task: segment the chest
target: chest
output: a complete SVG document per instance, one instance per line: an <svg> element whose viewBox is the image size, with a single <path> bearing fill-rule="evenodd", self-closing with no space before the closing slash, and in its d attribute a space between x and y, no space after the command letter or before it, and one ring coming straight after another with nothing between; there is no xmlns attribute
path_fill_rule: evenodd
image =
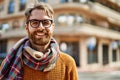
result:
<svg viewBox="0 0 120 80"><path fill-rule="evenodd" d="M66 73L66 69L65 65L62 64L58 62L57 63L54 69L50 71L46 72L42 72L40 71L34 70L25 65L24 66L23 80L65 80Z"/></svg>

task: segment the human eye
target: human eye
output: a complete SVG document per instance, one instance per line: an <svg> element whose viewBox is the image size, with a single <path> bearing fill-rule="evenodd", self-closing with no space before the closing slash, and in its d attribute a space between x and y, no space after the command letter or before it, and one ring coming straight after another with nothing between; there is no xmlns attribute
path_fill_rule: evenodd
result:
<svg viewBox="0 0 120 80"><path fill-rule="evenodd" d="M39 21L37 20L32 20L31 22L31 26L34 27L38 27L39 23Z"/></svg>
<svg viewBox="0 0 120 80"><path fill-rule="evenodd" d="M51 25L51 21L49 20L43 20L42 23L44 27L49 27Z"/></svg>

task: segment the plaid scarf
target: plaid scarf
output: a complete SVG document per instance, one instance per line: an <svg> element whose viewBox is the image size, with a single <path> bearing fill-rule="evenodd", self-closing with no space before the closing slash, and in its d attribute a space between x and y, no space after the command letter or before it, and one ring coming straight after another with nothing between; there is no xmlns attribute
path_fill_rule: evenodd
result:
<svg viewBox="0 0 120 80"><path fill-rule="evenodd" d="M51 39L50 46L50 47L46 52L45 54L42 53L34 50L32 48L28 47L30 46L26 43L30 41L29 40L28 38L23 38L14 45L11 52L7 55L5 59L4 64L0 72L0 80L22 80L22 75L24 70L23 69L23 63L28 66L36 70L44 71L48 71L54 68L56 62L58 58L59 53L59 49L57 44L55 40L53 39ZM38 57L34 58L34 57L30 51L31 50L33 50L33 53L36 53L37 55L40 54Z"/></svg>
<svg viewBox="0 0 120 80"><path fill-rule="evenodd" d="M58 58L58 53L57 55L58 51L57 53L58 50L54 40L52 38L51 43L49 47L51 48L45 49L47 50L43 53L35 50L30 47L29 46L29 42L26 42L25 47L24 46L25 51L23 53L23 61L25 65L29 66L29 67L34 69L37 70L44 71L42 72L48 71L54 68L56 62Z"/></svg>

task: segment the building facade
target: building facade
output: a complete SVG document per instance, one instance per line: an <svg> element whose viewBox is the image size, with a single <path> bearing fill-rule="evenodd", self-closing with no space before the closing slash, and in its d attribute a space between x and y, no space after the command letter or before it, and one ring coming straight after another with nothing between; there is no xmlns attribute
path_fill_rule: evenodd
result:
<svg viewBox="0 0 120 80"><path fill-rule="evenodd" d="M55 12L55 26L54 36L55 38L58 42L61 50L67 53L73 57L75 59L77 67L82 70L100 70L106 68L120 68L120 16L119 9L120 5L119 5L115 3L110 0L105 0L112 3L111 5L115 5L117 6L115 9L111 8L109 8L110 4L109 6L103 5L104 1L104 0L54 0L39 0L37 1L42 1L51 4ZM34 3L34 0L0 0L0 62L3 60L7 53L8 54L13 45L20 39L26 36L27 35L24 26L25 23L24 14L25 9L32 6L31 2L32 3Z"/></svg>

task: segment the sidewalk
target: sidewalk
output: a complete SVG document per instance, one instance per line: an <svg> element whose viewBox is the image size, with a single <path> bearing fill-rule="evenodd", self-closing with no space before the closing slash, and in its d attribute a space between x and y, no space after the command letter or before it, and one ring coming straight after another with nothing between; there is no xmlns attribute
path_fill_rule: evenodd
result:
<svg viewBox="0 0 120 80"><path fill-rule="evenodd" d="M110 72L78 72L78 75L79 79L77 80L120 80L120 71L112 71Z"/></svg>
<svg viewBox="0 0 120 80"><path fill-rule="evenodd" d="M105 68L97 69L85 69L77 68L78 72L106 72L119 71L120 70L120 66L118 69L118 67L114 68L116 67L112 68L114 67L108 67L110 68L107 67L103 67Z"/></svg>

